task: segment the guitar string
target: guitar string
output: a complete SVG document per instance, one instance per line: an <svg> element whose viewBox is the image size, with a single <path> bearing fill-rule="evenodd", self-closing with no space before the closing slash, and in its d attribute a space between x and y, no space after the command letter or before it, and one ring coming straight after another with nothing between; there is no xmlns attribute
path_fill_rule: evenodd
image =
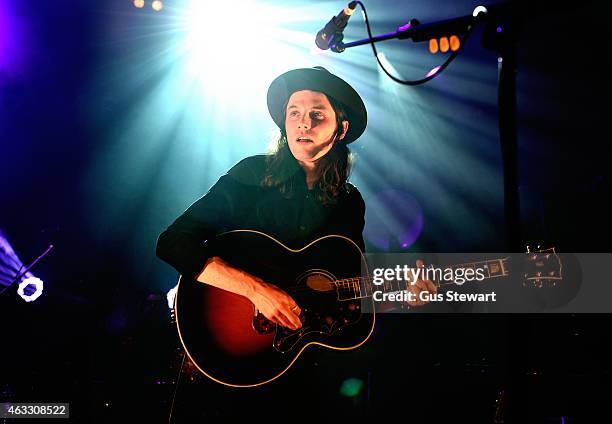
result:
<svg viewBox="0 0 612 424"><path fill-rule="evenodd" d="M345 289L359 289L360 293L361 293L360 285L361 281L366 281L373 280L374 277L353 277L355 278L342 279L331 281L327 284L336 285L336 288ZM501 259L493 259L489 260L465 263L449 265L446 267L451 268L456 268L467 267L472 268L480 264L486 264L488 269L488 263L497 263L502 262L506 265L507 261L506 257ZM286 291L290 291L294 293L307 292L312 290L307 286L299 285L297 286L290 286L285 289ZM460 285L453 282L441 282L435 281L436 286L439 287L451 285ZM490 272L486 278L492 278L498 276L509 276L505 271L501 273L503 274L491 276ZM396 281L398 285L398 292L400 282ZM367 296L367 286L365 286ZM343 285L339 287L339 283Z"/></svg>
<svg viewBox="0 0 612 424"><path fill-rule="evenodd" d="M355 277L353 278L336 280L327 282L331 292L332 286L336 290L344 290L361 293L366 292L365 296L362 295L355 298L369 297L373 291L373 288L366 285L361 285L362 282L372 282L375 277ZM406 290L409 283L408 281L397 281L382 283L383 289L390 288L390 291L399 291ZM307 285L286 286L284 290L289 293L296 293L296 294L313 291L314 290ZM437 288L456 285L456 286L460 286L463 284L458 284L452 281L448 282L441 282L433 280ZM503 277L507 277L509 274L505 272L501 274L487 277L488 278ZM401 288L402 283L406 285L406 288ZM370 294L367 293L369 289ZM397 287L392 286L397 285Z"/></svg>

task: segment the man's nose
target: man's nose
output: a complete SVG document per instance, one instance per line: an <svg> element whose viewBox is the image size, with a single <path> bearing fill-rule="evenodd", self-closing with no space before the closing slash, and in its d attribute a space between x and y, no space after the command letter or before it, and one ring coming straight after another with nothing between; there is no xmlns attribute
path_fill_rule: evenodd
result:
<svg viewBox="0 0 612 424"><path fill-rule="evenodd" d="M306 116L303 116L299 122L298 125L298 129L307 130L311 128L310 118Z"/></svg>

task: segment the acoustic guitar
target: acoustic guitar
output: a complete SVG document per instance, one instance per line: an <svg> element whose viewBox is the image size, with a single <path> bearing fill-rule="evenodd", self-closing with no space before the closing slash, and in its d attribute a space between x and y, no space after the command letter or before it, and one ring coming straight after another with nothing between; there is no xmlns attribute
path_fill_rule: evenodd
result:
<svg viewBox="0 0 612 424"><path fill-rule="evenodd" d="M200 282L180 277L174 305L174 313L180 340L187 354L197 369L212 380L232 387L254 387L271 382L286 372L307 347L318 346L338 350L353 350L365 343L373 332L376 316L372 293L382 288L372 283L365 258L357 245L348 238L336 234L322 237L299 249L292 249L267 234L250 230L236 230L221 234L209 242L215 256L286 291L301 308L302 327L295 331L268 321L247 298ZM538 270L538 261L549 257L530 253L535 267L533 274L525 274L526 282L535 279L540 283L550 277L556 281L561 279L560 264L556 275ZM508 276L509 268L506 257L482 262L493 271L486 278ZM399 286L382 286L387 292L407 289Z"/></svg>

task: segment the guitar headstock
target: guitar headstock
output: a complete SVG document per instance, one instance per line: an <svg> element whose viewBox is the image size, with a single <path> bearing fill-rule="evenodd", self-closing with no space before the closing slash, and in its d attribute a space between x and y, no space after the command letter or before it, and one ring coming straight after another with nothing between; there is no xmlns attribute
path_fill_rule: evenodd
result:
<svg viewBox="0 0 612 424"><path fill-rule="evenodd" d="M522 285L530 285L540 288L544 286L554 286L562 281L562 264L561 260L556 252L554 247L543 249L538 244L535 249L528 245L527 248L527 255L525 263L524 281Z"/></svg>

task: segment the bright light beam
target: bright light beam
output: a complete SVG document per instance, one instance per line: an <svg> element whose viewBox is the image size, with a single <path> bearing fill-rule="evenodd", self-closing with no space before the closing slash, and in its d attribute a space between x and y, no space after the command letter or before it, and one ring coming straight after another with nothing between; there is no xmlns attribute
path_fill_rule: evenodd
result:
<svg viewBox="0 0 612 424"><path fill-rule="evenodd" d="M226 98L252 90L254 83L269 82L274 74L270 74L270 68L282 63L285 67L294 60L301 61L299 51L290 44L303 44L305 35L310 42L313 35L284 29L278 27L279 22L285 23L300 18L295 12L284 7L248 0L237 2L205 2L194 0L187 5L184 25L187 33L181 47L188 56L186 66L189 73L202 81L206 81L209 94L211 89L217 94Z"/></svg>

